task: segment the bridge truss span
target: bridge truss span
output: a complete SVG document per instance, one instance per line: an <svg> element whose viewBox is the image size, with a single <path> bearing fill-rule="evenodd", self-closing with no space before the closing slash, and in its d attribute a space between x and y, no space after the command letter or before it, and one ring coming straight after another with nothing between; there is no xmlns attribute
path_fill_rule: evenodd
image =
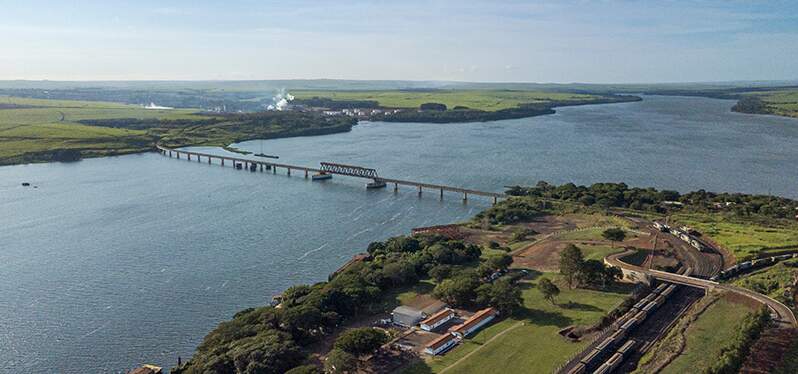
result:
<svg viewBox="0 0 798 374"><path fill-rule="evenodd" d="M321 162L321 171L327 173L337 174L365 178L370 178L378 181L379 177L376 170L372 168L368 168L357 166L326 162Z"/></svg>

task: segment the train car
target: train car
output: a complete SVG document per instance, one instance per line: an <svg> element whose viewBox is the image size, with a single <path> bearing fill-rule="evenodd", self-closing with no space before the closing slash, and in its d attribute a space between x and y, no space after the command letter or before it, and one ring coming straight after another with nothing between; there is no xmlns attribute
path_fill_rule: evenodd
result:
<svg viewBox="0 0 798 374"><path fill-rule="evenodd" d="M587 372L587 368L584 364L580 362L567 372L567 374L583 374Z"/></svg>
<svg viewBox="0 0 798 374"><path fill-rule="evenodd" d="M633 317L624 323L620 328L621 329L626 331L630 331L637 325L639 321L635 318Z"/></svg>
<svg viewBox="0 0 798 374"><path fill-rule="evenodd" d="M648 314L644 311L641 311L637 313L634 318L638 320L639 323L642 323L646 319Z"/></svg>
<svg viewBox="0 0 798 374"><path fill-rule="evenodd" d="M644 299L641 299L636 303L633 305L632 309L637 310L642 310L642 309L648 302L649 301L645 299L647 298L642 298Z"/></svg>
<svg viewBox="0 0 798 374"><path fill-rule="evenodd" d="M613 370L618 367L623 360L623 355L619 353L614 353L605 363L605 364L610 366L612 371Z"/></svg>
<svg viewBox="0 0 798 374"><path fill-rule="evenodd" d="M614 339L613 336L611 336L606 338L594 348L599 351L604 352L613 348L614 345L618 339Z"/></svg>
<svg viewBox="0 0 798 374"><path fill-rule="evenodd" d="M618 327L620 327L624 325L629 319L633 317L632 313L631 312L627 312L617 319L615 320L614 324Z"/></svg>
<svg viewBox="0 0 798 374"><path fill-rule="evenodd" d="M666 283L660 283L653 291L653 293L659 294L663 291L668 287L668 284Z"/></svg>
<svg viewBox="0 0 798 374"><path fill-rule="evenodd" d="M632 339L630 339L620 347L617 351L617 353L619 353L624 356L628 355L633 349L636 345L636 341Z"/></svg>
<svg viewBox="0 0 798 374"><path fill-rule="evenodd" d="M675 292L677 286L675 285L670 285L662 292L661 296L668 297L674 292Z"/></svg>
<svg viewBox="0 0 798 374"><path fill-rule="evenodd" d="M655 301L653 301L649 303L641 310L647 313L649 313L656 309L658 306Z"/></svg>
<svg viewBox="0 0 798 374"><path fill-rule="evenodd" d="M627 331L625 330L621 330L619 329L612 334L611 337L615 343L619 343L626 335Z"/></svg>
<svg viewBox="0 0 798 374"><path fill-rule="evenodd" d="M594 374L606 374L611 373L612 369L610 366L605 363L604 363L596 369L593 373Z"/></svg>
<svg viewBox="0 0 798 374"><path fill-rule="evenodd" d="M665 232L669 232L670 228L667 224L662 223L654 221L656 222L653 223L653 227L660 231Z"/></svg>
<svg viewBox="0 0 798 374"><path fill-rule="evenodd" d="M665 304L666 298L666 297L664 294L659 296L652 302L654 303L658 306L656 307L660 307Z"/></svg>
<svg viewBox="0 0 798 374"><path fill-rule="evenodd" d="M753 264L751 261L747 261L739 264L738 267L739 270L745 270L750 268L754 265Z"/></svg>
<svg viewBox="0 0 798 374"><path fill-rule="evenodd" d="M594 349L579 361L581 363L587 367L591 367L595 361L596 362L599 359L602 354L602 352L596 349Z"/></svg>

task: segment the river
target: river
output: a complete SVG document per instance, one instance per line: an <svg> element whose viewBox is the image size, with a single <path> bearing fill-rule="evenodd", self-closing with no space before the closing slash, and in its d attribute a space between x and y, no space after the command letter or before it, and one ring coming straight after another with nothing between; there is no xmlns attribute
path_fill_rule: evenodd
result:
<svg viewBox="0 0 798 374"><path fill-rule="evenodd" d="M362 180L337 176L328 182L312 182L299 175L252 173L201 163L180 161L152 153L60 163L0 167L0 372L49 373L90 373L121 372L147 362L172 367L180 356L185 360L209 330L242 308L267 304L271 296L293 284L320 281L354 254L363 251L369 242L408 232L413 227L462 221L488 206L490 201L475 196L464 205L459 195L447 193L442 202L433 190L419 198L414 189L366 191ZM686 191L698 189L775 194L798 199L795 181L798 171L798 120L729 112L732 101L681 97L646 97L643 102L561 108L553 115L488 123L445 124L362 123L346 134L243 142L236 147L280 156L280 162L310 166L329 161L375 167L383 176L494 191L513 184L616 181ZM204 152L227 153L219 148L194 147Z"/></svg>

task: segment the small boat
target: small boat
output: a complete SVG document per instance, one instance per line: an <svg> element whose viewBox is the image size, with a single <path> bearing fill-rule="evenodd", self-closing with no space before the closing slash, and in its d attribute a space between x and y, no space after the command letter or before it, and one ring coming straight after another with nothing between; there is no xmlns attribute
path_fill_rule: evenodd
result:
<svg viewBox="0 0 798 374"><path fill-rule="evenodd" d="M311 179L315 181L318 180L323 180L332 179L332 175L327 173L321 172L322 173L315 174L311 176Z"/></svg>
<svg viewBox="0 0 798 374"><path fill-rule="evenodd" d="M366 184L366 188L369 189L373 189L382 188L386 187L386 183L384 181L380 180L375 180L372 182L370 182Z"/></svg>
<svg viewBox="0 0 798 374"><path fill-rule="evenodd" d="M26 187L30 186L30 183L28 182L24 182L23 181L22 186Z"/></svg>

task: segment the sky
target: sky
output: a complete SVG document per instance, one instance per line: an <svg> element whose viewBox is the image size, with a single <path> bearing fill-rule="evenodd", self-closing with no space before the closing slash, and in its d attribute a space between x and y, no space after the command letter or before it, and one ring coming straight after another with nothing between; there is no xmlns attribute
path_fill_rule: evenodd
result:
<svg viewBox="0 0 798 374"><path fill-rule="evenodd" d="M636 83L798 79L798 1L412 1L261 1L239 0L217 1L73 1L0 0L0 80L229 80L298 79L431 80L483 82Z"/></svg>

